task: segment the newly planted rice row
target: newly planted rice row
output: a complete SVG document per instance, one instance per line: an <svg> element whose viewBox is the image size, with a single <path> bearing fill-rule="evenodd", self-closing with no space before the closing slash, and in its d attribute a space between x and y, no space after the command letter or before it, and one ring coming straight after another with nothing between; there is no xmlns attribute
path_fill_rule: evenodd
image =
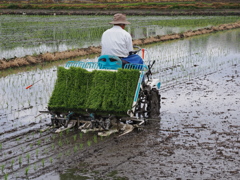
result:
<svg viewBox="0 0 240 180"><path fill-rule="evenodd" d="M2 170L2 174L0 174L2 177L6 174L12 178L24 178L30 174L35 173L41 169L48 168L54 164L65 160L66 157L70 159L78 153L81 155L80 151L84 151L84 149L92 145L92 142L97 143L99 139L94 135L85 135L72 131L68 131L58 134L53 134L50 132L45 133L46 135L43 134L39 137L35 137L40 135L38 132L24 135L26 136L21 136L20 142L16 145L12 146L6 142L3 143L8 145L7 149L3 150L0 155L4 158L0 162ZM28 142L29 136L33 138ZM29 143L31 142L35 145Z"/></svg>

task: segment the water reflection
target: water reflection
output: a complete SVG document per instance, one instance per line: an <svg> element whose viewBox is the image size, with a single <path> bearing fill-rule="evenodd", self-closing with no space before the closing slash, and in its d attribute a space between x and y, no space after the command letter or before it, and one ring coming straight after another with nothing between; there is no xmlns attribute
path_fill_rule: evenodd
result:
<svg viewBox="0 0 240 180"><path fill-rule="evenodd" d="M148 26L142 27L138 27L128 28L127 31L131 33L133 39L138 39L143 38L160 35L164 35L176 33L181 33L186 31L190 29L192 30L196 30L202 27L181 27L163 26L154 25L150 25Z"/></svg>

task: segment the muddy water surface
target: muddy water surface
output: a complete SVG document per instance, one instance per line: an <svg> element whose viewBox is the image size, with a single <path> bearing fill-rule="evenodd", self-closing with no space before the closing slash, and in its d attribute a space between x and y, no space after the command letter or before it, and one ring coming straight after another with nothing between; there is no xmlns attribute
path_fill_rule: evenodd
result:
<svg viewBox="0 0 240 180"><path fill-rule="evenodd" d="M50 121L49 115L38 116L38 111L45 108L54 86L56 78L56 66L45 69L37 68L31 71L9 75L0 79L0 97L1 101L0 110L0 121L1 125L0 136L0 178L15 179L81 179L138 179L239 179L240 170L239 165L239 114L239 87L240 83L239 72L240 51L238 38L240 34L238 29L209 35L205 35L188 39L147 46L146 61L150 59L157 61L153 72L155 77L160 77L162 82L162 103L160 119L151 121L149 125L140 132L134 132L119 138L115 135L105 138L98 137L94 134L83 134L76 130L71 130L61 134L54 134L51 130L40 133L39 128ZM25 88L39 79L43 79L29 89ZM93 62L96 58L86 59Z"/></svg>

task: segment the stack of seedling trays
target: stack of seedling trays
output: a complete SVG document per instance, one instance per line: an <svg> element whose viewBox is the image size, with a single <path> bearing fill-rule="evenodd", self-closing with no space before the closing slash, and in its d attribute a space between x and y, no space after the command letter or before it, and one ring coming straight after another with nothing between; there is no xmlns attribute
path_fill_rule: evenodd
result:
<svg viewBox="0 0 240 180"><path fill-rule="evenodd" d="M80 114L86 114L86 109L89 113L93 113L101 115L107 115L111 114L123 116L123 115L127 115L127 111L132 108L133 101L139 77L140 74L138 70L120 69L116 71L98 70L91 71L91 72L79 67L70 67L68 70L63 67L59 67L58 70L56 83L51 97L49 101L48 108L51 112L58 113L63 113L72 112Z"/></svg>

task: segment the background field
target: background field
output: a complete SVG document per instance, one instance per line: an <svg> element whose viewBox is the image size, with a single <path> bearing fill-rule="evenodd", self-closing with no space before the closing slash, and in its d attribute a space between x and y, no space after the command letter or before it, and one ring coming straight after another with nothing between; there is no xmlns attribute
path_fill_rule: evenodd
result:
<svg viewBox="0 0 240 180"><path fill-rule="evenodd" d="M39 0L31 1L33 0L23 1L10 0L8 1L0 1L0 8L17 9L68 9L66 10L73 9L91 9L95 8L104 9L139 9L137 8L146 9L240 9L239 1L233 1L227 0L215 1L207 0L203 1L199 0L177 0L173 1L165 0L156 1L152 0L132 0L134 1L126 0L80 0L82 1L77 0L73 1L69 0Z"/></svg>

